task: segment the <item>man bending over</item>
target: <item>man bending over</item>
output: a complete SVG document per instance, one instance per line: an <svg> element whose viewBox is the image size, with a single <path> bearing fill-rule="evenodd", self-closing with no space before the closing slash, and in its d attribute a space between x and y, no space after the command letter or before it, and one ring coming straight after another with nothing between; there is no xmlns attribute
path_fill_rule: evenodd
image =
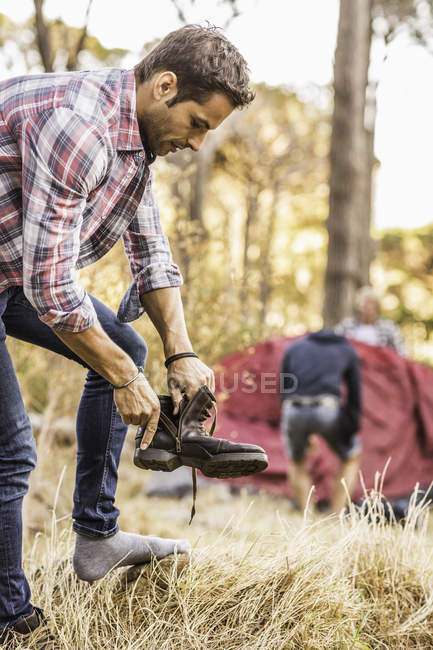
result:
<svg viewBox="0 0 433 650"><path fill-rule="evenodd" d="M42 613L31 604L29 586L21 566L22 526L22 500L28 488L28 477L36 462L35 442L5 341L8 335L54 351L89 369L77 416L77 465L73 515L76 543L74 566L81 579L98 579L115 566L145 562L153 554L158 556L189 550L186 540L163 540L119 532L115 499L118 463L128 424L139 425L145 429L141 444L143 451L152 441L160 414L159 399L141 372L146 360L146 344L127 323L147 313L160 334L166 358L181 354L168 365L168 384L176 411L183 397L190 400L202 385L214 389L214 373L192 353L180 297L181 274L173 261L153 197L151 166L156 157L187 148L198 152L208 130L217 128L234 108L247 105L252 99L246 63L234 46L215 29L189 25L166 36L133 70L115 69L17 77L0 83L0 571L0 646L41 626ZM82 288L77 279L77 270L100 259L122 236L133 278L116 315ZM41 637L40 648L54 648L50 633Z"/></svg>

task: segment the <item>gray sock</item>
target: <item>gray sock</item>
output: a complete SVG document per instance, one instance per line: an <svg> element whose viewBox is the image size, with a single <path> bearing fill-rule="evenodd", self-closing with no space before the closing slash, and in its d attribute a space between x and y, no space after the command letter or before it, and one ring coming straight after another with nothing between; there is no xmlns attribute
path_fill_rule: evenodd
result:
<svg viewBox="0 0 433 650"><path fill-rule="evenodd" d="M107 538L92 538L77 534L73 562L73 566L78 578L90 582L90 583L103 577L114 567L119 567L147 563L154 557L159 559L174 553L185 553L190 551L190 543L184 539L179 540L145 536L118 531L115 535Z"/></svg>

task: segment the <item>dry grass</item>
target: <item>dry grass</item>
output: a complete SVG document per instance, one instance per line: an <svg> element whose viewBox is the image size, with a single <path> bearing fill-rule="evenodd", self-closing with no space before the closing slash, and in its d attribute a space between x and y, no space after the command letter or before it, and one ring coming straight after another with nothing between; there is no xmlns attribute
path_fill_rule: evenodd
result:
<svg viewBox="0 0 433 650"><path fill-rule="evenodd" d="M210 488L199 492L198 514L191 527L187 526L190 505L189 496L180 501L145 498L142 493L143 473L131 467L129 442L120 470L119 506L122 512L121 526L130 531L171 536L187 536L194 545L191 557L168 558L131 572L116 571L91 587L75 579L70 562L73 540L70 531L70 499L73 470L73 448L57 448L50 459L67 468L56 496L53 482L47 479L43 490L39 480L37 496L30 499L32 521L25 561L35 603L41 605L51 620L62 647L72 650L122 649L169 650L281 650L286 649L337 650L433 648L433 567L427 507L413 506L406 526L385 524L380 503L373 498L369 512L361 514L353 508L350 517L307 521L292 511L286 502L262 495L252 496L244 493L234 497L225 490ZM51 519L46 505L50 500L57 505Z"/></svg>

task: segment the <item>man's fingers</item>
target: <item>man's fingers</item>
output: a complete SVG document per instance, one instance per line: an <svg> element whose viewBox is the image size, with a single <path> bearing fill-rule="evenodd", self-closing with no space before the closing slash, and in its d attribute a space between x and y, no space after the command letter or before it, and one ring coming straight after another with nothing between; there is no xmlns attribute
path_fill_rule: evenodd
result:
<svg viewBox="0 0 433 650"><path fill-rule="evenodd" d="M168 385L174 406L173 414L177 415L180 409L180 405L184 397L188 400L192 399L200 388L205 384L213 393L215 390L215 375L213 371L197 359L183 359L173 363L173 367L170 367L168 375Z"/></svg>
<svg viewBox="0 0 433 650"><path fill-rule="evenodd" d="M144 433L140 445L140 449L145 450L150 444L155 434L157 427L160 413L158 408L158 411L153 413L146 425Z"/></svg>
<svg viewBox="0 0 433 650"><path fill-rule="evenodd" d="M176 415L178 414L181 401L182 401L183 397L182 391L177 387L170 387L170 392L172 400L174 407L173 414Z"/></svg>
<svg viewBox="0 0 433 650"><path fill-rule="evenodd" d="M203 384L199 383L200 384L192 384L185 387L185 394L188 400L191 400L196 394Z"/></svg>

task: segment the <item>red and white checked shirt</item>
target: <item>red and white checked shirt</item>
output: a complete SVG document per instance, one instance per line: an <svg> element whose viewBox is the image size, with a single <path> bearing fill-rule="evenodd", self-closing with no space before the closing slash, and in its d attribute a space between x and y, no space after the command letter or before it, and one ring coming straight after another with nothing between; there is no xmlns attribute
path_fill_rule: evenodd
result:
<svg viewBox="0 0 433 650"><path fill-rule="evenodd" d="M57 330L79 332L91 326L97 320L94 308L86 292L77 280L76 270L94 262L103 256L122 235L134 280L120 304L118 315L122 321L133 321L144 311L140 303L140 295L148 291L182 284L181 274L172 259L168 242L161 228L159 212L152 196L150 166L140 137L136 114L134 70L105 69L100 71L21 76L0 82L0 292L11 286L22 286L25 294L43 322Z"/></svg>

